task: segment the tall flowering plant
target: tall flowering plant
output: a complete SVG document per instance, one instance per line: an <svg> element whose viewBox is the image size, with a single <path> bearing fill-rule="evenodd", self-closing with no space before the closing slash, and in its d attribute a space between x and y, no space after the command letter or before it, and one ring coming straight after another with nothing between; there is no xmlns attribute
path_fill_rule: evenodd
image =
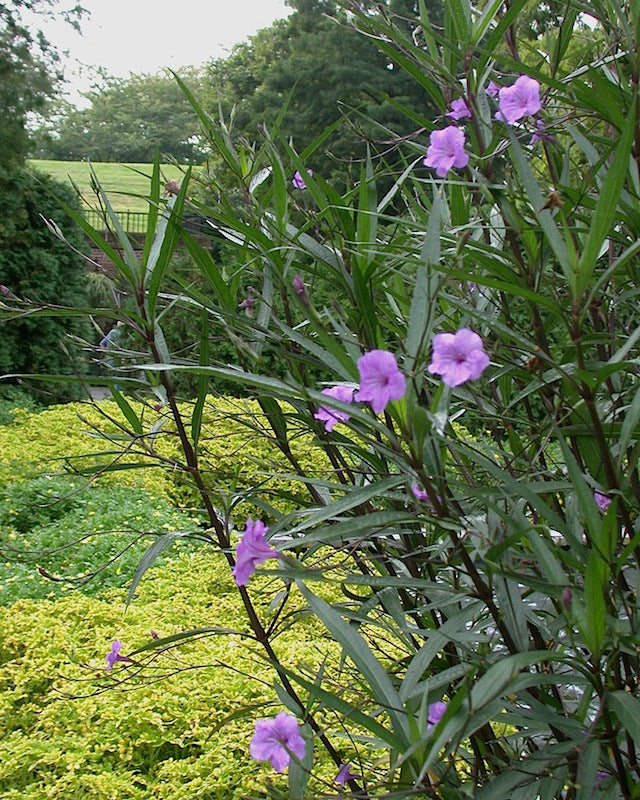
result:
<svg viewBox="0 0 640 800"><path fill-rule="evenodd" d="M518 21L525 0L474 7L465 0L445 0L443 29L432 27L424 7L414 21L350 4L351 18L394 64L420 82L442 114L420 120L413 137L399 139L394 161L368 158L357 185L341 195L323 179L318 153L311 172L287 140L272 141L265 129L261 148L245 153L202 112L211 145L225 163L248 165L236 175L246 206L240 214L229 203L227 188L210 179L207 195L188 201L186 180L164 209L158 195L143 261L137 263L125 244L111 255L140 305L129 321L142 331L149 357L135 366L164 397L184 453L180 468L194 484L209 520L208 542L223 552L244 604L247 630L274 670L274 697L287 709L257 721L247 750L268 769L288 774L290 797L338 796L459 798L638 798L640 723L637 585L640 573L637 284L640 222L636 32L640 29L637 5L588 4L589 26L572 5L537 50L519 48ZM265 416L248 424L277 447L304 491L292 512L264 502L265 520L241 519L242 506L260 490L240 486L232 504L215 493L203 470L202 403L212 384L229 377L254 394ZM163 349L162 316L186 302L238 346L235 364L217 361L204 323L197 364L188 365ZM327 648L319 666L280 663L275 642L280 627L314 616L341 652ZM210 286L209 294L160 293L177 232ZM237 249L235 268L226 272L179 223L187 202ZM202 379L189 421L174 397L172 372L192 370ZM313 437L325 465L320 472L301 465L294 444L303 432ZM118 392L136 443L159 436ZM283 589L269 611L255 605L265 586L263 571ZM126 656L139 669L167 643L156 639ZM574 32L593 40L588 63L575 63ZM378 194L377 170L396 176L390 189ZM307 175L303 207L293 176ZM251 286L252 315L239 309Z"/></svg>

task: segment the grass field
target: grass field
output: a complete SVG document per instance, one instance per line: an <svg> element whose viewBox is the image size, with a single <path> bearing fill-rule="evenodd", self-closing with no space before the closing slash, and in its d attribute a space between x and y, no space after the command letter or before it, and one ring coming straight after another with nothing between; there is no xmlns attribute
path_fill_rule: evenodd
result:
<svg viewBox="0 0 640 800"><path fill-rule="evenodd" d="M146 212L148 208L144 198L149 193L152 164L130 164L107 162L94 162L92 164L99 181L116 211L141 211ZM46 173L63 182L73 181L78 187L87 204L91 206L95 204L95 197L91 187L91 175L89 162L84 161L29 160L27 165L37 171ZM181 175L180 167L173 165L166 165L161 168L164 180L179 179Z"/></svg>

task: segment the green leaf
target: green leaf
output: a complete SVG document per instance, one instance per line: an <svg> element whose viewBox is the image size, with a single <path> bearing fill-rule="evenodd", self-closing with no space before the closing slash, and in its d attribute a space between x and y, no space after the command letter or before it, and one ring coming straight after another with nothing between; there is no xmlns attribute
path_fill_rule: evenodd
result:
<svg viewBox="0 0 640 800"><path fill-rule="evenodd" d="M640 700L636 697L624 691L613 691L607 695L607 703L622 725L629 734L636 745L640 747Z"/></svg>
<svg viewBox="0 0 640 800"><path fill-rule="evenodd" d="M609 234L612 225L618 213L618 203L629 169L629 159L634 139L635 127L635 109L636 105L635 100L614 153L613 160L601 187L594 214L590 218L589 230L579 263L576 290L576 297L581 297L586 289L597 262L602 246Z"/></svg>
<svg viewBox="0 0 640 800"><path fill-rule="evenodd" d="M366 681L371 691L373 699L384 708L392 723L394 732L408 747L409 741L409 725L400 698L384 668L375 657L362 636L356 628L344 621L341 615L323 600L312 593L302 582L298 580L297 584L312 610L324 624L358 669Z"/></svg>
<svg viewBox="0 0 640 800"><path fill-rule="evenodd" d="M156 540L147 550L139 563L135 573L127 596L126 605L128 607L135 593L137 587L144 574L154 563L162 552L174 542L178 539L190 535L190 531L181 531L179 532L170 532L165 534Z"/></svg>
<svg viewBox="0 0 640 800"><path fill-rule="evenodd" d="M116 402L126 419L129 423L136 434L142 435L143 431L141 422L133 408L119 390L112 386L112 397Z"/></svg>
<svg viewBox="0 0 640 800"><path fill-rule="evenodd" d="M295 757L289 765L288 783L289 781L289 800L304 800L305 793L312 770L314 754L314 738L312 728L307 724L302 726L300 731L305 741L305 756L300 762Z"/></svg>

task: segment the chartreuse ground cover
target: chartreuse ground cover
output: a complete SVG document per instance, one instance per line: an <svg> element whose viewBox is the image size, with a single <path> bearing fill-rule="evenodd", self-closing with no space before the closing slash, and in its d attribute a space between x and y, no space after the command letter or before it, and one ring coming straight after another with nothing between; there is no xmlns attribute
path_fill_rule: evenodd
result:
<svg viewBox="0 0 640 800"><path fill-rule="evenodd" d="M54 798L243 797L265 791L264 772L247 755L255 708L272 702L269 670L239 623L241 612L227 565L197 538L203 519L197 508L177 508L171 497L185 498L185 488L156 469L115 470L90 483L82 473L114 455L105 453L103 433L117 431L124 419L116 402L104 401L97 406L86 403L51 407L38 413L15 409L12 424L0 426L0 467L3 489L0 499L0 798ZM232 417L243 416L258 426L262 419L254 404L243 400L210 399L204 419L216 432L207 438L206 453L216 463L216 482L230 491L268 481L275 455L272 448ZM126 654L157 636L168 637L181 632L187 619L193 628L204 629L197 641L170 644L158 659L139 658L131 677L120 678L117 668L107 676L105 657L114 638L122 641ZM306 636L284 630L277 648L291 666L306 663L311 675L332 649L310 623ZM126 612L127 591L142 555L163 536L176 539L142 580ZM269 581L264 582L264 603L267 609L277 591ZM300 442L300 457L311 464L314 449ZM231 639L217 634L217 630L236 631ZM163 414L146 408L157 420Z"/></svg>

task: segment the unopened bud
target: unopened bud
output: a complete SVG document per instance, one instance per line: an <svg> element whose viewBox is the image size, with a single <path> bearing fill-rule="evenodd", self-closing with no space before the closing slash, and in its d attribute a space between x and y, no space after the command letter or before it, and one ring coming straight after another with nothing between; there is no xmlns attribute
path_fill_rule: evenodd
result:
<svg viewBox="0 0 640 800"><path fill-rule="evenodd" d="M304 282L300 275L296 274L293 279L293 288L295 292L303 303L305 305L309 306L309 300Z"/></svg>

